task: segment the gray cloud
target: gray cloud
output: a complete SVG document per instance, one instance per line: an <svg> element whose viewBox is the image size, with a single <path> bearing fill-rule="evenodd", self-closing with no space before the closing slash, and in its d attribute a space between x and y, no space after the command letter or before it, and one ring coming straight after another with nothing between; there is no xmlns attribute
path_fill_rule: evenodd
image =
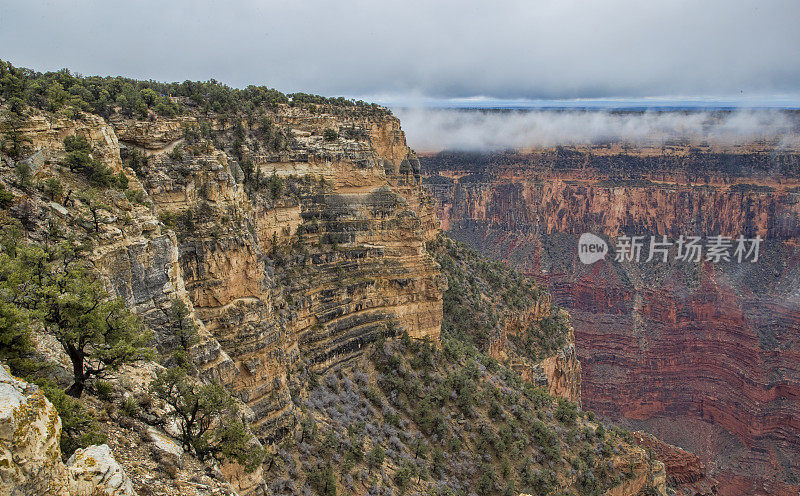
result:
<svg viewBox="0 0 800 496"><path fill-rule="evenodd" d="M713 95L796 94L800 89L800 3L795 0L606 0L600 3L574 0L441 0L352 0L324 1L256 0L210 1L4 0L0 6L0 57L40 70L68 67L85 74L118 74L162 80L206 79L212 77L236 86L267 84L286 91L310 91L334 95L418 94L438 98L483 95L496 98L560 98L659 95Z"/></svg>
<svg viewBox="0 0 800 496"><path fill-rule="evenodd" d="M766 139L776 141L781 146L800 147L800 126L797 118L786 112L775 110L741 110L723 113L701 111L689 112L668 112L614 113L600 110L584 111L572 110L568 111L536 110L528 111L494 112L446 109L395 109L394 113L400 118L410 146L420 151L439 151L443 149L464 150L484 150L591 143L601 141L624 141L634 143L657 143L683 138L723 145Z"/></svg>

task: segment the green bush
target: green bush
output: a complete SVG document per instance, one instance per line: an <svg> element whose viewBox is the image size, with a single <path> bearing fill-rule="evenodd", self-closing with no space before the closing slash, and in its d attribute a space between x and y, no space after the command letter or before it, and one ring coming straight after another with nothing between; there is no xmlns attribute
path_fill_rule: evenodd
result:
<svg viewBox="0 0 800 496"><path fill-rule="evenodd" d="M323 132L323 137L325 141L336 141L339 137L339 136L338 132L333 129L329 128L326 128Z"/></svg>
<svg viewBox="0 0 800 496"><path fill-rule="evenodd" d="M51 177L46 179L42 185L42 189L45 194L49 197L51 201L58 201L61 197L64 191L64 186L58 178L54 177Z"/></svg>
<svg viewBox="0 0 800 496"><path fill-rule="evenodd" d="M170 229L174 229L177 224L177 217L174 212L168 211L163 211L159 213L159 218L160 222L164 224L164 226Z"/></svg>
<svg viewBox="0 0 800 496"><path fill-rule="evenodd" d="M94 415L85 407L81 401L68 395L51 380L38 378L35 382L55 407L61 419L62 427L62 433L60 444L63 459L67 460L77 449L96 444L102 444L106 442L107 436L102 431Z"/></svg>
<svg viewBox="0 0 800 496"><path fill-rule="evenodd" d="M189 376L184 368L172 367L165 370L160 371L150 385L151 392L172 407L170 415L178 421L181 442L184 448L203 461L218 455L235 460L251 472L264 460L264 449L257 448L251 443L252 437L242 423L235 402L225 388L215 383L199 384Z"/></svg>
<svg viewBox="0 0 800 496"><path fill-rule="evenodd" d="M601 440L605 439L605 434L606 434L604 425L603 424L599 424L596 429L595 432L596 437Z"/></svg>
<svg viewBox="0 0 800 496"><path fill-rule="evenodd" d="M66 153L80 152L88 155L91 151L91 146L87 139L82 136L71 135L66 137L63 141Z"/></svg>
<svg viewBox="0 0 800 496"><path fill-rule="evenodd" d="M562 398L558 398L558 405L555 412L555 416L559 421L565 425L574 425L577 418L577 405Z"/></svg>
<svg viewBox="0 0 800 496"><path fill-rule="evenodd" d="M7 190L4 184L0 183L0 208L5 209L13 205L14 199L14 194Z"/></svg>
<svg viewBox="0 0 800 496"><path fill-rule="evenodd" d="M28 162L18 162L15 166L15 171L17 175L17 181L16 186L22 189L27 189L31 188L33 184L32 177L32 173L31 168Z"/></svg>
<svg viewBox="0 0 800 496"><path fill-rule="evenodd" d="M91 149L86 139L82 137L69 136L64 139L64 146L67 153L63 163L73 172L81 173L86 176L90 185L100 187L108 187L113 185L121 189L126 189L128 185L128 178L121 172L115 175L112 170L100 161L91 156Z"/></svg>
<svg viewBox="0 0 800 496"><path fill-rule="evenodd" d="M312 488L321 496L336 496L337 492L336 481L336 476L330 464L325 464L324 466L320 466L310 471L308 475L308 481Z"/></svg>
<svg viewBox="0 0 800 496"><path fill-rule="evenodd" d="M140 410L140 406L138 401L131 396L127 396L122 402L120 406L120 410L128 417L134 418L139 415Z"/></svg>
<svg viewBox="0 0 800 496"><path fill-rule="evenodd" d="M99 398L105 401L111 401L113 396L114 388L111 383L106 381L99 380L94 383L94 389L96 393Z"/></svg>

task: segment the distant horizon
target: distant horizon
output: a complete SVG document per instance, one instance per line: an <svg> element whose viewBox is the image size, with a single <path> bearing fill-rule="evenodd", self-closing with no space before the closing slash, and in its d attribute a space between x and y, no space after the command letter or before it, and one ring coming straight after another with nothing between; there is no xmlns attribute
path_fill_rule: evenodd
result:
<svg viewBox="0 0 800 496"><path fill-rule="evenodd" d="M398 99L374 97L359 97L359 99L373 102L391 109L411 109L415 108L438 109L493 110L595 110L618 111L638 111L653 110L664 111L765 110L800 110L800 97L786 96L745 98L738 99L727 97L689 97L681 98L667 97L576 99L507 100L488 98L432 99Z"/></svg>
<svg viewBox="0 0 800 496"><path fill-rule="evenodd" d="M768 140L775 141L777 147L797 149L800 145L800 114L796 108L755 108L735 107L727 108L703 106L685 107L647 107L622 109L618 100L613 107L490 108L432 107L392 108L394 114L401 122L410 146L420 151L454 150L479 151L538 146L572 145L611 141L621 141L631 143L665 143L677 139L685 139L722 145Z"/></svg>

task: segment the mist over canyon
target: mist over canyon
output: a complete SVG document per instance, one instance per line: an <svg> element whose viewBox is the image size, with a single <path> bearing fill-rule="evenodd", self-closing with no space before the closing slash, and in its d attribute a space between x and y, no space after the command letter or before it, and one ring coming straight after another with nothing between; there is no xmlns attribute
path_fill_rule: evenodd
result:
<svg viewBox="0 0 800 496"><path fill-rule="evenodd" d="M577 109L476 109L400 107L392 109L402 122L410 144L419 152L444 150L493 151L514 148L618 142L653 145L685 142L727 145L763 140L771 141L778 148L800 146L800 120L796 111L779 109L761 109L711 110L705 109L633 110Z"/></svg>

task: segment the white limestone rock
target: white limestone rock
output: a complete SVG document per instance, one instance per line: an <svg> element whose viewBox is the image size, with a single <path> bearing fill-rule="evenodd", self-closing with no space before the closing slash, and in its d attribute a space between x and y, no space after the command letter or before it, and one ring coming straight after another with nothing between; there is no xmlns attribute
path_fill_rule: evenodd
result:
<svg viewBox="0 0 800 496"><path fill-rule="evenodd" d="M135 496L131 481L122 468L115 459L108 444L90 446L84 449L77 450L70 458L67 463L70 480L70 496L93 496L97 495L118 496Z"/></svg>

